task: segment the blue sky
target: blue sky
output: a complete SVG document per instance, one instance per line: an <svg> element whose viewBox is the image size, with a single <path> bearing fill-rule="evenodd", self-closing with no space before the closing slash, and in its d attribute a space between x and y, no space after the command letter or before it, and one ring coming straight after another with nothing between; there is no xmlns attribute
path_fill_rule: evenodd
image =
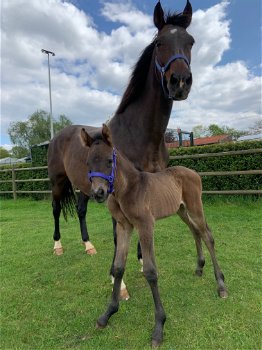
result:
<svg viewBox="0 0 262 350"><path fill-rule="evenodd" d="M232 39L232 46L223 56L221 63L222 64L235 60L243 60L247 62L251 70L256 74L261 74L261 4L261 0L230 0L228 4L227 16L230 21L230 28ZM104 31L108 33L117 26L111 22L107 21L100 13L100 4L104 1L82 0L71 1L80 9L91 14L95 21L96 25ZM182 11L185 5L185 0L165 0L161 2L164 9L174 11L172 10ZM217 0L190 0L194 11L200 9L204 10L220 2ZM150 15L156 2L152 0L146 1L133 0L132 1L139 10L144 11Z"/></svg>
<svg viewBox="0 0 262 350"><path fill-rule="evenodd" d="M58 0L41 1L37 0L2 0L1 35L2 42L1 51L2 66L1 83L1 144L8 148L12 147L7 131L10 123L25 120L38 109L49 111L49 103L46 55L41 54L42 47L55 52L56 56L51 58L52 96L54 117L64 114L70 118L74 124L82 124L99 126L113 114L119 103L133 67L142 51L151 41L156 32L153 22L153 10L157 1L129 0L73 0L69 2ZM193 20L188 30L196 40L192 53L193 85L188 100L174 103L168 127L173 128L181 127L189 130L200 124L205 126L214 123L246 130L261 119L261 0L191 0L193 11ZM162 0L162 5L165 10L181 12L187 0Z"/></svg>

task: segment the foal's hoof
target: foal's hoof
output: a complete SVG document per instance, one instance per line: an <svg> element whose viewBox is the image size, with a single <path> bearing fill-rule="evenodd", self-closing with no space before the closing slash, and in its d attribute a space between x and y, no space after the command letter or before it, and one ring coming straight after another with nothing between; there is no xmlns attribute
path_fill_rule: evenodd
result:
<svg viewBox="0 0 262 350"><path fill-rule="evenodd" d="M64 247L60 247L58 248L54 248L54 255L58 255L57 256L63 255L63 251L64 253L63 248Z"/></svg>
<svg viewBox="0 0 262 350"><path fill-rule="evenodd" d="M159 347L161 345L162 341L156 339L152 339L152 343L151 344L153 349L155 349Z"/></svg>
<svg viewBox="0 0 262 350"><path fill-rule="evenodd" d="M98 322L96 322L96 329L103 329L107 326L106 325L102 325Z"/></svg>
<svg viewBox="0 0 262 350"><path fill-rule="evenodd" d="M218 289L218 293L219 297L223 298L224 299L228 298L228 294L227 290L223 289L223 290Z"/></svg>
<svg viewBox="0 0 262 350"><path fill-rule="evenodd" d="M125 301L127 301L130 297L130 296L126 288L125 289L121 289L120 292L120 300Z"/></svg>

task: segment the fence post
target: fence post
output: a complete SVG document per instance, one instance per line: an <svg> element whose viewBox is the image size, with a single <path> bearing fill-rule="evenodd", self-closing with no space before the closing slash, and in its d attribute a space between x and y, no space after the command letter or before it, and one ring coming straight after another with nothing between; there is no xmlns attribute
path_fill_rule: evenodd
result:
<svg viewBox="0 0 262 350"><path fill-rule="evenodd" d="M16 188L16 184L15 179L16 181L15 171L14 164L12 167L12 185L13 195L13 199L16 200L17 198Z"/></svg>

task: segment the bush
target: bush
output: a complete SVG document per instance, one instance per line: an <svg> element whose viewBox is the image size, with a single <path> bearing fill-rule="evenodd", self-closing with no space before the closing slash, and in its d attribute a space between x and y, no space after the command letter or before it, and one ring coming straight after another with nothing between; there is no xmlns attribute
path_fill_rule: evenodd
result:
<svg viewBox="0 0 262 350"><path fill-rule="evenodd" d="M197 158L175 159L170 159L169 166L180 165L186 166L199 172L216 171L228 171L251 170L256 170L261 169L262 159L262 153L256 153L254 154L228 155L217 157ZM262 190L262 175L231 175L229 176L202 176L203 188L205 190ZM199 146L183 148L173 149L170 150L170 156L176 156L209 153L214 153L262 148L262 141L247 141L245 142L229 143L204 146Z"/></svg>

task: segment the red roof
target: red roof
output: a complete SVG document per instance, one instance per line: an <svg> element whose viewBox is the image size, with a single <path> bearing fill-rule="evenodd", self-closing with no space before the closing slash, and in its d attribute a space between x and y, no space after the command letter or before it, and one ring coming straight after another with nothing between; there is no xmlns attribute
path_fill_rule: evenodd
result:
<svg viewBox="0 0 262 350"><path fill-rule="evenodd" d="M232 141L232 137L229 135L216 135L218 136L214 136L198 138L194 139L194 146L200 146L204 145L215 144L223 142L227 142ZM179 145L178 141L174 141L176 142L166 144L168 148L174 148L179 147ZM190 141L188 140L183 140L183 146L186 147L190 146Z"/></svg>

